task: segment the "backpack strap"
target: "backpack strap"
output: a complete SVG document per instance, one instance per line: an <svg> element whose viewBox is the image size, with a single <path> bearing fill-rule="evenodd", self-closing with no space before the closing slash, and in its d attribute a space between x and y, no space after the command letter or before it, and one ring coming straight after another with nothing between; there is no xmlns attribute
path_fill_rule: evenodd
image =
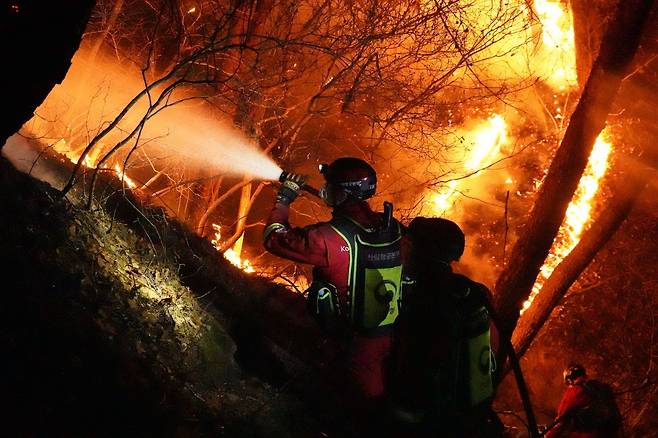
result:
<svg viewBox="0 0 658 438"><path fill-rule="evenodd" d="M344 216L336 216L328 223L334 231L344 240L348 250L349 257L348 278L347 309L349 314L350 320L354 320L354 308L353 304L354 296L353 285L355 281L356 257L356 237L360 230L366 230L360 224Z"/></svg>

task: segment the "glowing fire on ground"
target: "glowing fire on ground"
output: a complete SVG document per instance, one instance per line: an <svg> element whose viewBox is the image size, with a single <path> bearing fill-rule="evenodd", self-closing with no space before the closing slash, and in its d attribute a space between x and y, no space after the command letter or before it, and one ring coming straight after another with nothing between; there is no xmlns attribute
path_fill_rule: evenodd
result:
<svg viewBox="0 0 658 438"><path fill-rule="evenodd" d="M129 178L121 168L120 163L119 165L118 163L114 165L114 169L116 174L120 180L124 182L128 187L132 189L137 187L137 184L130 178Z"/></svg>
<svg viewBox="0 0 658 438"><path fill-rule="evenodd" d="M272 268L268 268L254 267L250 260L241 257L235 249L230 248L223 252L224 258L232 264L246 273L251 273L268 278L272 282L283 285L287 288L291 287L300 292L307 290L310 285L309 281L305 274L297 271L284 275L276 269ZM214 231L214 237L211 241L216 250L222 252L221 235L221 226L213 222L212 227Z"/></svg>
<svg viewBox="0 0 658 438"><path fill-rule="evenodd" d="M232 264L247 273L252 273L256 271L248 259L242 259L234 249L230 248L223 252L224 258ZM221 226L217 224L213 223L212 227L215 232L214 239L211 240L211 242L215 248L219 251L221 250Z"/></svg>
<svg viewBox="0 0 658 438"><path fill-rule="evenodd" d="M63 138L53 144L53 149L59 153L65 156L73 163L77 163L81 155L81 151L73 149L67 144L66 140ZM114 172L118 178L120 180L130 189L138 188L138 184L132 179L126 175L120 164L116 163L113 167ZM100 152L101 151L96 149L89 152L83 160L82 165L89 169L95 168Z"/></svg>
<svg viewBox="0 0 658 438"><path fill-rule="evenodd" d="M534 0L533 11L541 25L541 45L532 58L527 60L530 64L543 66L547 72L543 80L555 90L563 91L577 85L574 35L573 22L570 10L565 8L559 1L543 0ZM474 172L490 164L499 156L501 147L510 142L507 123L501 115L494 115L463 136L471 145L469 154L464 161L464 170L466 174ZM437 215L444 215L449 212L453 205L456 197L460 192L460 180L451 180L431 196L431 211ZM528 11L527 4L523 3L519 6L523 11ZM556 118L561 118L561 109L557 108Z"/></svg>
<svg viewBox="0 0 658 438"><path fill-rule="evenodd" d="M608 167L608 158L612 148L612 144L605 140L605 131L600 134L590 155L588 163L572 200L567 209L564 221L554 241L553 246L542 267L529 297L523 304L522 313L529 308L546 281L557 266L575 247L579 241L583 232L591 223L591 212L594 198L598 190L600 180L604 175Z"/></svg>

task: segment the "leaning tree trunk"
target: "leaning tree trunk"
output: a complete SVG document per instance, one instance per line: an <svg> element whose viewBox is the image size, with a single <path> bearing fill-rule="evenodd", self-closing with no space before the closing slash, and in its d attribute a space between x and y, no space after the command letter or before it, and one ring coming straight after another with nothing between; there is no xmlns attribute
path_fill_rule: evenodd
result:
<svg viewBox="0 0 658 438"><path fill-rule="evenodd" d="M511 262L503 272L495 287L495 303L500 317L501 335L510 337L517 323L522 303L528 296L562 222L568 205L571 200L587 162L596 138L604 127L605 121L623 78L637 49L648 14L653 4L653 0L630 0L620 3L602 41L601 48L579 102L570 120L568 128L541 187L524 231L512 250Z"/></svg>
<svg viewBox="0 0 658 438"><path fill-rule="evenodd" d="M576 247L556 268L545 283L533 302L533 308L529 315L521 318L514 332L513 344L518 356L522 356L526 352L554 309L559 303L573 283L590 263L603 246L609 241L627 217L646 185L650 171L642 168L639 172L628 169L617 180L613 197L605 204L600 215L589 230L585 233Z"/></svg>
<svg viewBox="0 0 658 438"><path fill-rule="evenodd" d="M531 310L522 316L514 332L513 343L520 357L526 352L555 307L565 294L570 286L587 267L596 254L613 236L628 215L657 167L658 149L654 146L658 137L658 122L654 117L654 103L658 95L658 89L653 85L658 75L658 27L647 26L634 60L632 70L624 79L615 103L614 131L621 131L617 138L624 139L617 144L614 161L619 163L608 173L615 174L611 183L613 195L605 204L591 229L586 232L577 246L553 272L534 301ZM580 40L583 47L580 69L589 71L594 53L588 56L586 42L601 41L600 31L593 27L602 22L605 15L610 15L613 11L587 9L589 2L574 1L574 22L583 25L582 29L576 28L576 41ZM658 18L658 7L654 7L647 23L655 23ZM575 7L580 4L580 13Z"/></svg>
<svg viewBox="0 0 658 438"><path fill-rule="evenodd" d="M35 110L43 101L54 86L63 80L70 66L70 62L81 41L83 32L95 4L95 0L76 0L65 2L15 2L15 8L11 9L6 4L0 16L0 50L6 62L0 70L0 92L4 105L8 110L0 122L0 151L8 138L19 130L21 126L31 118Z"/></svg>

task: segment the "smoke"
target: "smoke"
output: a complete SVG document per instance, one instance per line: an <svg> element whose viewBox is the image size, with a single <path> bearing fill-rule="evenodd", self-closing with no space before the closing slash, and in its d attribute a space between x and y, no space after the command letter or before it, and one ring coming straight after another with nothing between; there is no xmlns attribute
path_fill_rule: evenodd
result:
<svg viewBox="0 0 658 438"><path fill-rule="evenodd" d="M14 167L19 171L27 174L49 184L53 188L60 190L62 189L67 179L67 175L62 171L62 167L60 163L47 160L42 157L39 151L45 147L42 144L25 138L17 134L15 134L8 139L2 150L2 156L9 160Z"/></svg>

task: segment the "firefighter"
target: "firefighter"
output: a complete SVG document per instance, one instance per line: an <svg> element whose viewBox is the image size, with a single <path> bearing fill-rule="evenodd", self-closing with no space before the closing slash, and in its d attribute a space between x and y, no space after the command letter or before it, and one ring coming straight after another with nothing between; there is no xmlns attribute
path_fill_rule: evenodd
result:
<svg viewBox="0 0 658 438"><path fill-rule="evenodd" d="M326 181L319 195L332 210L332 220L300 228L290 226L288 219L290 204L294 201L306 181L302 176L291 174L283 181L264 231L264 247L271 253L296 262L313 265L313 281L308 292L309 307L328 335L338 338L347 345L346 372L352 390L349 397L365 411L375 408L384 394L384 367L390 350L392 327L398 313L401 283L401 252L403 227L392 216L392 204L385 203L384 213L374 212L366 201L376 193L377 178L374 168L359 158L344 157L319 168Z"/></svg>
<svg viewBox="0 0 658 438"><path fill-rule="evenodd" d="M567 387L559 405L556 418L547 431L544 436L552 438L564 437L577 438L611 438L620 436L622 422L620 412L617 406L613 392L609 385L599 381L588 378L585 368L577 363L571 363L563 370L563 380Z"/></svg>
<svg viewBox="0 0 658 438"><path fill-rule="evenodd" d="M490 318L490 292L485 286L453 272L451 263L459 260L465 249L465 235L457 224L446 219L417 217L409 224L408 233L412 244L407 271L415 281L412 289L406 293L394 337L391 397L393 414L397 420L398 436L493 437L502 435L502 424L490 408L494 395L493 376L495 365L493 359L497 341L497 335Z"/></svg>

